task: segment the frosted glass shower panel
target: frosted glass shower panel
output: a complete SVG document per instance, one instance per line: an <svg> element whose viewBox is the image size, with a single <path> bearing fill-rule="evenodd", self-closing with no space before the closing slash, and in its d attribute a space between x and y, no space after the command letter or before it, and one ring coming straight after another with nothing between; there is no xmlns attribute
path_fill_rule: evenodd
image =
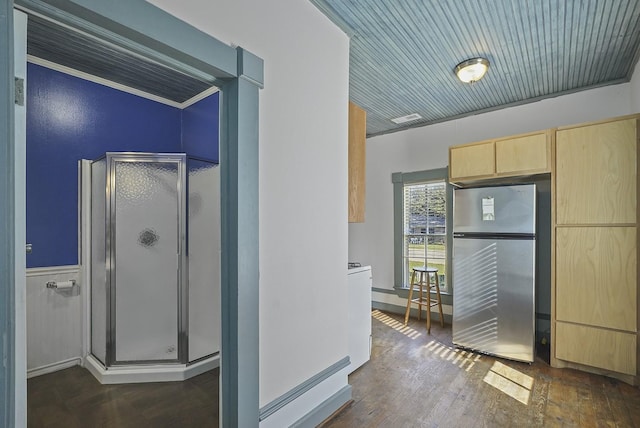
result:
<svg viewBox="0 0 640 428"><path fill-rule="evenodd" d="M178 359L179 292L181 280L179 267L181 234L180 225L180 167L177 161L128 161L114 160L112 170L115 180L113 201L116 220L113 222L116 252L115 257L115 293L115 361L120 362L143 361L174 361Z"/></svg>
<svg viewBox="0 0 640 428"><path fill-rule="evenodd" d="M92 162L91 169L91 295L91 351L95 357L99 359L102 364L106 364L106 350L107 288L105 227L106 218L105 205L106 173L106 160L103 158Z"/></svg>
<svg viewBox="0 0 640 428"><path fill-rule="evenodd" d="M188 159L189 182L188 205L188 243L189 277L189 360L193 361L220 351L220 188L219 167L213 163L192 159Z"/></svg>

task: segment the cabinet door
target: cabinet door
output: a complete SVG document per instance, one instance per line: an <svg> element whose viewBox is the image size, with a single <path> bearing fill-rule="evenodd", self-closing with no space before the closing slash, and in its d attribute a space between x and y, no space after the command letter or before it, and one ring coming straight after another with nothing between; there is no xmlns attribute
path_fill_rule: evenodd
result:
<svg viewBox="0 0 640 428"><path fill-rule="evenodd" d="M603 369L636 376L636 350L637 336L634 334L586 326L556 322L556 343L555 352L557 358Z"/></svg>
<svg viewBox="0 0 640 428"><path fill-rule="evenodd" d="M637 323L636 315L637 305L636 227L558 227L556 235L556 320L636 332Z"/></svg>
<svg viewBox="0 0 640 428"><path fill-rule="evenodd" d="M450 179L462 178L493 175L495 172L495 162L494 143L491 142L477 144L450 148Z"/></svg>
<svg viewBox="0 0 640 428"><path fill-rule="evenodd" d="M371 298L372 276L371 268L362 271L348 274L348 306L349 310L348 317L348 349L351 362L348 372L351 373L370 359L371 314Z"/></svg>
<svg viewBox="0 0 640 428"><path fill-rule="evenodd" d="M365 179L366 143L366 111L349 101L349 122L348 165L348 222L364 222L365 212Z"/></svg>
<svg viewBox="0 0 640 428"><path fill-rule="evenodd" d="M496 141L496 173L501 174L537 172L546 172L550 171L550 143L545 132L538 134Z"/></svg>
<svg viewBox="0 0 640 428"><path fill-rule="evenodd" d="M636 118L620 121L604 123L558 131L556 137L556 192L557 224L604 224L621 223L636 224L636 138Z"/></svg>

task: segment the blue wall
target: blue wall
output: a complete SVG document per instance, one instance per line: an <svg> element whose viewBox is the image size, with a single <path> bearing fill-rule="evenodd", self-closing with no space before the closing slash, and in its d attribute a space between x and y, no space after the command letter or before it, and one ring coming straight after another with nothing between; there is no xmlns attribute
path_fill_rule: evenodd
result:
<svg viewBox="0 0 640 428"><path fill-rule="evenodd" d="M108 151L183 152L188 148L186 153L218 161L218 95L206 98L193 106L184 116L186 128L182 126L184 112L175 108L29 63L28 68L27 113L27 242L33 243L33 253L27 256L27 267L74 265L78 263L78 159L96 159ZM189 136L188 142L182 143L182 133ZM208 123L215 122L215 127Z"/></svg>
<svg viewBox="0 0 640 428"><path fill-rule="evenodd" d="M217 120L219 109L219 94L216 93L182 110L182 145L183 151L191 156L199 157L219 163L219 146L218 142L219 134L219 120Z"/></svg>

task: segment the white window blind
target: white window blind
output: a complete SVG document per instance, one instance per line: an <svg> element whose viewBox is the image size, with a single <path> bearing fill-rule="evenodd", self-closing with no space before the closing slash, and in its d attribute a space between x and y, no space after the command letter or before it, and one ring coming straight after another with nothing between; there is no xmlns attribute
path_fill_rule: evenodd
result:
<svg viewBox="0 0 640 428"><path fill-rule="evenodd" d="M446 291L446 240L446 184L444 180L404 185L403 220L404 247L403 251L404 279L405 286L409 285L412 269L419 266L426 266L439 269L441 290Z"/></svg>

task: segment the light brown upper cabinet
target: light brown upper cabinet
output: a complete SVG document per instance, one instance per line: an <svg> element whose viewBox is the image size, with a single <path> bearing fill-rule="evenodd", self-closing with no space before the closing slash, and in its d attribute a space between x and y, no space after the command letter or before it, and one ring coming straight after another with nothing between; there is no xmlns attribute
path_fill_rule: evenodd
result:
<svg viewBox="0 0 640 428"><path fill-rule="evenodd" d="M366 153L366 111L349 101L349 131L348 154L348 221L353 223L364 222L365 218L365 207Z"/></svg>
<svg viewBox="0 0 640 428"><path fill-rule="evenodd" d="M450 147L450 178L453 180L468 178L479 178L493 175L495 170L494 142L485 142L483 143L478 143L461 146Z"/></svg>
<svg viewBox="0 0 640 428"><path fill-rule="evenodd" d="M551 147L550 140L548 133L544 132L518 137L498 140L495 142L496 150L496 172L498 175L511 174L526 174L550 172Z"/></svg>
<svg viewBox="0 0 640 428"><path fill-rule="evenodd" d="M450 147L449 153L450 181L456 183L463 183L502 177L510 177L531 175L551 172L551 134L548 130L534 133Z"/></svg>
<svg viewBox="0 0 640 428"><path fill-rule="evenodd" d="M558 130L556 137L556 196L557 224L631 224L636 222L636 157L637 129L636 118Z"/></svg>

